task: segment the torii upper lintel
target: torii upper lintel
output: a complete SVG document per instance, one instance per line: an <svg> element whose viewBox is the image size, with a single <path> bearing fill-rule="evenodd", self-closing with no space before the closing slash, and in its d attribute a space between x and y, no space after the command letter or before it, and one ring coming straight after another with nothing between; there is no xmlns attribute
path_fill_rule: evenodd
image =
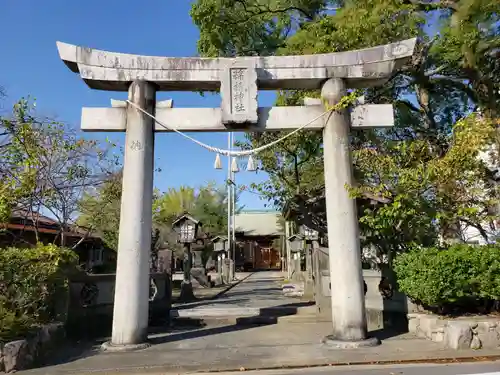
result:
<svg viewBox="0 0 500 375"><path fill-rule="evenodd" d="M256 70L258 89L319 89L324 81L330 78L342 78L349 87L365 87L380 83L386 79L413 54L416 42L415 38L389 44L358 50L312 55L221 58L209 58L187 57L183 58L147 56L110 52L57 42L60 57L71 70L80 75L90 88L113 91L127 91L131 83L136 80L144 80L156 83L158 91L218 91L228 66L238 63Z"/></svg>

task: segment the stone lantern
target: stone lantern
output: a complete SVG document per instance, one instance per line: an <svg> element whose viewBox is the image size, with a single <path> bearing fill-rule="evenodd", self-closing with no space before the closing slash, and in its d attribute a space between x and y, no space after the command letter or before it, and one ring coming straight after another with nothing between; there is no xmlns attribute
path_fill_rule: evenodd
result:
<svg viewBox="0 0 500 375"><path fill-rule="evenodd" d="M191 281L191 273L193 266L193 255L191 251L191 244L196 242L199 229L202 225L200 222L187 213L185 213L174 221L172 225L173 230L177 233L177 242L183 244L184 248L183 273L184 273L183 281L181 285L181 289L180 300L187 301L195 299L193 292ZM195 262L198 266L199 261ZM202 255L200 253L197 258Z"/></svg>
<svg viewBox="0 0 500 375"><path fill-rule="evenodd" d="M222 252L226 251L227 243L227 237L221 236L217 236L212 239L213 247L213 251L218 254L219 254Z"/></svg>
<svg viewBox="0 0 500 375"><path fill-rule="evenodd" d="M319 232L310 228L305 225L301 225L300 230L301 234L304 236L306 244L305 258L306 266L305 264L306 272L306 282L305 289L306 293L312 294L313 282L313 270L314 254L313 256L314 249L318 248Z"/></svg>
<svg viewBox="0 0 500 375"><path fill-rule="evenodd" d="M172 227L177 234L177 238L178 242L184 244L188 244L195 243L197 239L199 229L202 225L202 223L195 219L189 214L185 213L174 221L172 224Z"/></svg>
<svg viewBox="0 0 500 375"><path fill-rule="evenodd" d="M299 234L294 234L288 238L292 259L291 261L292 279L297 281L300 277L301 265L301 260L302 254L304 247L304 237Z"/></svg>
<svg viewBox="0 0 500 375"><path fill-rule="evenodd" d="M309 243L313 241L318 241L319 237L319 235L318 231L311 229L308 227L304 225L302 225L300 229L301 234L304 236L305 240Z"/></svg>
<svg viewBox="0 0 500 375"><path fill-rule="evenodd" d="M223 269L223 263L225 258L225 254L228 249L228 241L227 237L223 236L217 236L212 239L214 255L216 256L217 262L218 283L223 283L224 278L223 275L224 274Z"/></svg>
<svg viewBox="0 0 500 375"><path fill-rule="evenodd" d="M299 234L295 234L291 236L288 239L290 245L290 249L292 253L299 253L303 250L304 246L304 237Z"/></svg>

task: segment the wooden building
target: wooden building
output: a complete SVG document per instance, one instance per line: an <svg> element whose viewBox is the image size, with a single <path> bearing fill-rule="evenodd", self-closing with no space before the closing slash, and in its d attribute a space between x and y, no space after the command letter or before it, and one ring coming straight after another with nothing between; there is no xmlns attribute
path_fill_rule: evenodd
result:
<svg viewBox="0 0 500 375"><path fill-rule="evenodd" d="M243 211L235 216L236 248L235 252L236 268L242 270L277 270L281 269L281 255L283 246L284 234L281 214L275 211L258 210L260 211Z"/></svg>
<svg viewBox="0 0 500 375"><path fill-rule="evenodd" d="M71 248L78 254L80 265L85 269L93 273L113 272L116 267L116 252L106 246L100 237L90 234L85 230L81 228L70 226L63 231L57 221L49 217L39 214L32 214L22 211L17 211L12 214L8 223L0 223L0 248L7 247L17 247L24 248L34 246L38 242L46 244L53 243L60 246L63 241L66 247Z"/></svg>

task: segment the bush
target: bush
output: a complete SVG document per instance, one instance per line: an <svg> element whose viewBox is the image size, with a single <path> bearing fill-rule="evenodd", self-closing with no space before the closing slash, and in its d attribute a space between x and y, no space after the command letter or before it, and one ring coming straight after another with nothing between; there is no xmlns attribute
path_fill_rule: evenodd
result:
<svg viewBox="0 0 500 375"><path fill-rule="evenodd" d="M34 323L29 317L23 316L17 316L14 312L7 310L4 306L0 305L0 341L6 340L5 341L14 339L19 338L23 336L30 331L34 324Z"/></svg>
<svg viewBox="0 0 500 375"><path fill-rule="evenodd" d="M488 245L482 246L462 244L458 244L445 249L434 248L418 249L400 255L395 259L394 266L398 281L399 289L403 292L414 302L434 312L443 313L486 312L494 307L495 302L500 300L500 245Z"/></svg>
<svg viewBox="0 0 500 375"><path fill-rule="evenodd" d="M10 248L0 249L0 334L22 330L34 324L41 324L52 321L64 319L67 312L65 308L68 294L68 277L71 272L75 271L78 259L75 253L70 250L51 245L40 244L35 247L26 249L16 248Z"/></svg>

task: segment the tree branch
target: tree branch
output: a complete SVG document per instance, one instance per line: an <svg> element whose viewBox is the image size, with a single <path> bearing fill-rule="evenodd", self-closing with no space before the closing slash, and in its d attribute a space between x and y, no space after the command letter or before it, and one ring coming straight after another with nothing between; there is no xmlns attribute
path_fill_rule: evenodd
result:
<svg viewBox="0 0 500 375"><path fill-rule="evenodd" d="M442 0L435 2L431 2L416 0L403 0L403 4L416 6L417 10L426 12L440 10L445 9L449 9L455 11L458 9L458 5L456 1L452 0Z"/></svg>
<svg viewBox="0 0 500 375"><path fill-rule="evenodd" d="M245 0L234 0L235 2L240 4L246 12L251 14L250 18L270 13L271 14L279 14L286 13L291 11L295 11L300 13L308 19L311 20L315 17L305 10L298 7L292 6L287 7L279 9L272 9L268 6L269 7L263 7L255 11L251 11L248 7Z"/></svg>

